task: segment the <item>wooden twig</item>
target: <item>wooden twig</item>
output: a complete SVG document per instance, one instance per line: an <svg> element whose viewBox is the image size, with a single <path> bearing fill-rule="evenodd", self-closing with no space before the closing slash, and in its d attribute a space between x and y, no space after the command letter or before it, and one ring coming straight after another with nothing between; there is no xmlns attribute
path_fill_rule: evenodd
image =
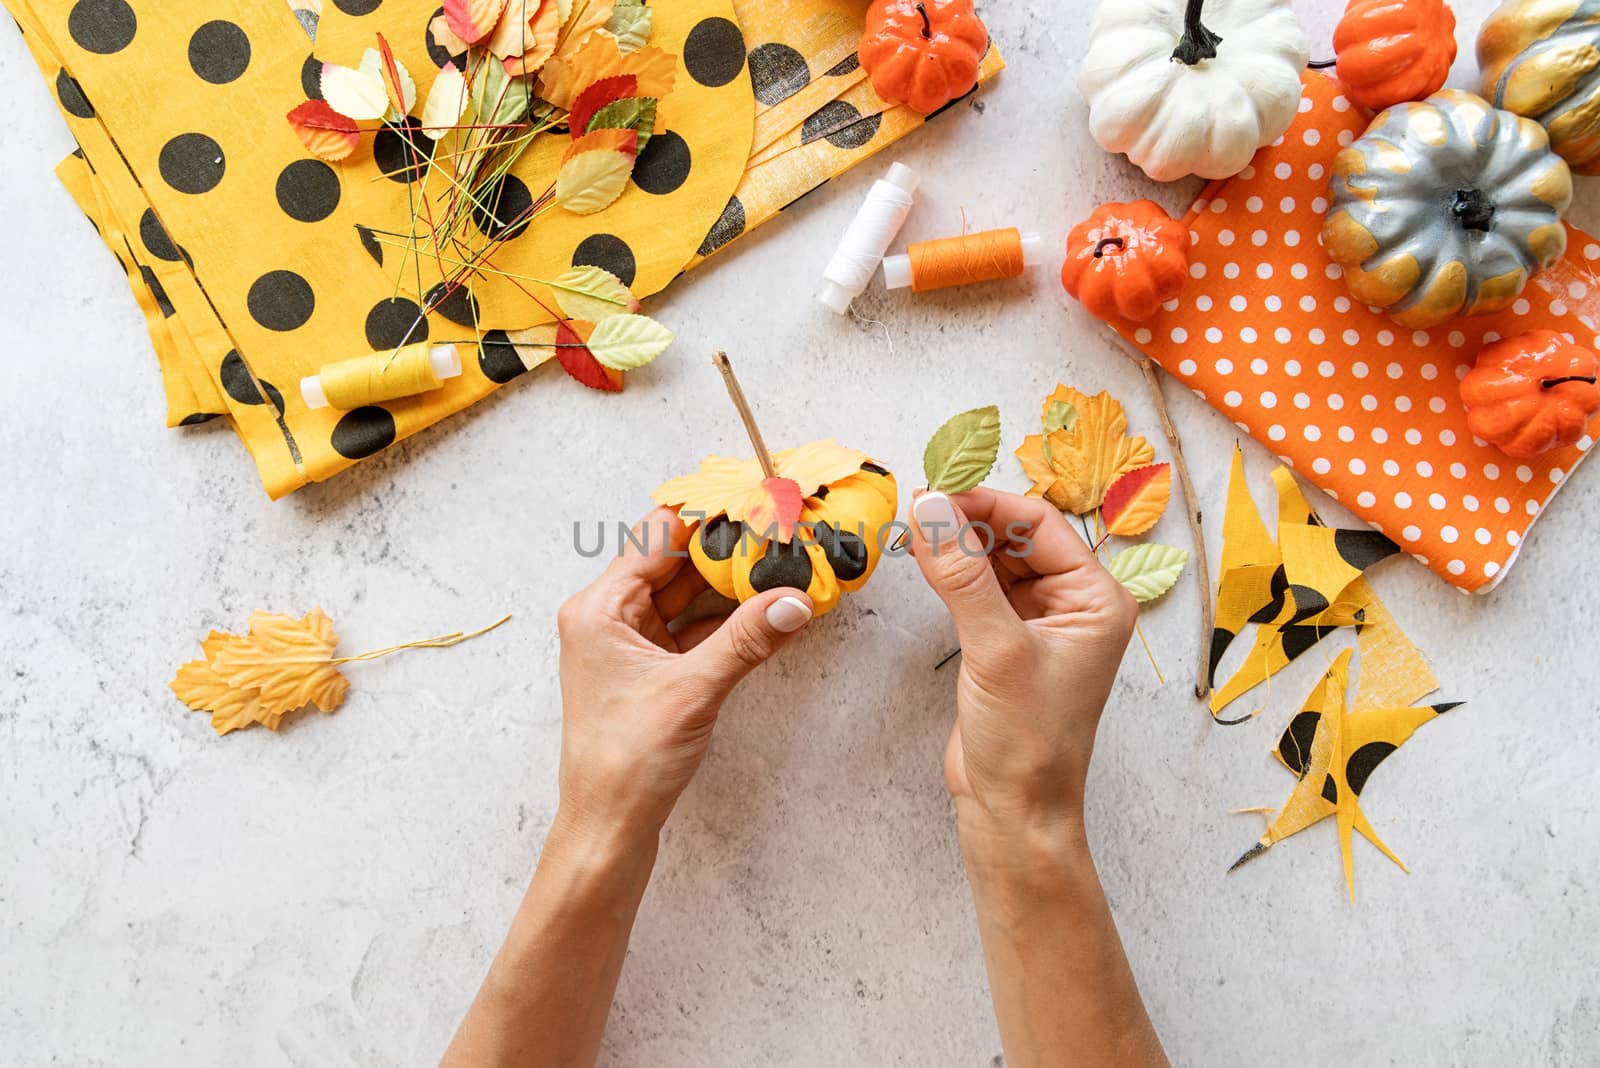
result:
<svg viewBox="0 0 1600 1068"><path fill-rule="evenodd" d="M713 355L713 363L722 375L729 395L740 415L765 476L770 479L778 477L776 470L750 406L732 368L726 352L718 351Z"/></svg>
<svg viewBox="0 0 1600 1068"><path fill-rule="evenodd" d="M1185 456L1180 437L1166 406L1158 367L1150 357L1134 348L1115 332L1108 331L1113 343L1138 364L1155 406L1176 467L1187 505L1186 512L1192 536L1195 568L1201 588L1201 636L1195 696L1202 701L1208 699L1211 693L1211 652L1213 643L1214 619L1212 591L1202 518L1202 511Z"/></svg>

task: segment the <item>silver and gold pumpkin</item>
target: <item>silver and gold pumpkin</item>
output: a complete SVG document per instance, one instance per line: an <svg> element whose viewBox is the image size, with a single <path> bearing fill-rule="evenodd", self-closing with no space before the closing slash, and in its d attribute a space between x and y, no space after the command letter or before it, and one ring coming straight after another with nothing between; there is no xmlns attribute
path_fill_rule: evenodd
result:
<svg viewBox="0 0 1600 1068"><path fill-rule="evenodd" d="M1600 0L1506 0L1486 19L1477 38L1477 54L1483 95L1493 104L1540 122L1549 133L1552 147L1580 175L1600 174Z"/></svg>
<svg viewBox="0 0 1600 1068"><path fill-rule="evenodd" d="M805 500L794 538L783 545L724 515L707 518L692 535L689 549L692 562L709 584L724 596L742 602L766 590L787 587L805 590L818 617L836 607L842 594L858 590L867 583L882 556L898 507L898 488L892 473L869 461L853 475L819 488Z"/></svg>
<svg viewBox="0 0 1600 1068"><path fill-rule="evenodd" d="M1341 266L1351 295L1411 328L1428 328L1455 317L1497 311L1512 304L1532 274L1561 257L1567 241L1561 218L1572 197L1571 173L1565 162L1551 151L1543 127L1465 92L1447 89L1422 101L1396 105L1380 113L1361 137L1338 153L1334 163L1321 237L1329 256Z"/></svg>

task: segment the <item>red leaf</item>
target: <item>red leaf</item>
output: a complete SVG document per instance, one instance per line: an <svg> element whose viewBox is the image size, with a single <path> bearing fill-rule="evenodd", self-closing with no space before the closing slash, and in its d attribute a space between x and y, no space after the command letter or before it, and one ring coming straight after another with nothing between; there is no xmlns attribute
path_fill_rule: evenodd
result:
<svg viewBox="0 0 1600 1068"><path fill-rule="evenodd" d="M468 44L477 44L488 36L499 22L506 5L506 0L443 0L443 11L448 25L455 34Z"/></svg>
<svg viewBox="0 0 1600 1068"><path fill-rule="evenodd" d="M1123 537L1136 537L1150 530L1160 518L1171 496L1172 477L1169 464L1161 463L1136 468L1123 474L1108 487L1101 507L1102 517L1108 533Z"/></svg>
<svg viewBox="0 0 1600 1068"><path fill-rule="evenodd" d="M328 162L337 162L350 157L359 143L359 128L356 122L336 112L325 101L307 101L287 114L287 120L310 153Z"/></svg>
<svg viewBox="0 0 1600 1068"><path fill-rule="evenodd" d="M392 50L382 33L377 33L377 40L383 64L384 82L390 105L398 115L404 116L410 110L404 98L399 75Z"/></svg>
<svg viewBox="0 0 1600 1068"><path fill-rule="evenodd" d="M589 388L607 392L621 392L623 388L623 376L621 372L605 367L588 350L583 340L566 321L557 324L556 345L557 358L564 370L574 379Z"/></svg>
<svg viewBox="0 0 1600 1068"><path fill-rule="evenodd" d="M778 477L764 479L762 485L772 500L780 542L787 544L792 540L794 530L804 506L804 499L800 486L791 479Z"/></svg>
<svg viewBox="0 0 1600 1068"><path fill-rule="evenodd" d="M600 79L581 92L574 102L569 114L569 126L572 138L576 140L584 135L593 116L602 108L609 104L636 94L638 83L637 75L631 74L622 74Z"/></svg>

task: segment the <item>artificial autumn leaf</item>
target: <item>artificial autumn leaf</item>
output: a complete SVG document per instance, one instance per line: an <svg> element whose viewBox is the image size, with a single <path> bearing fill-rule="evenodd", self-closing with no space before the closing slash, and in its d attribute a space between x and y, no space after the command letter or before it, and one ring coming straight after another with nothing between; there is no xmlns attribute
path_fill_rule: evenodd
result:
<svg viewBox="0 0 1600 1068"><path fill-rule="evenodd" d="M1047 404L1043 420L1042 453L1047 463L1050 455L1048 435L1057 430L1074 430L1077 422L1077 409L1070 404L1060 401L1052 401Z"/></svg>
<svg viewBox="0 0 1600 1068"><path fill-rule="evenodd" d="M748 525L762 536L775 531L777 540L784 545L790 542L804 506L804 497L798 484L788 477L764 478L738 509Z"/></svg>
<svg viewBox="0 0 1600 1068"><path fill-rule="evenodd" d="M598 129L587 133L572 142L563 153L562 160L563 165L582 153L596 151L612 151L630 155L637 155L638 136L636 131L621 129Z"/></svg>
<svg viewBox="0 0 1600 1068"><path fill-rule="evenodd" d="M1170 499L1172 484L1171 467L1166 462L1134 469L1119 476L1107 490L1100 510L1107 533L1121 537L1136 537L1149 531L1161 517Z"/></svg>
<svg viewBox="0 0 1600 1068"><path fill-rule="evenodd" d="M377 33L381 65L380 69L389 105L389 116L396 120L402 119L414 105L417 92L415 82L395 58L392 50L383 34Z"/></svg>
<svg viewBox="0 0 1600 1068"><path fill-rule="evenodd" d="M514 78L499 62L480 63L471 81L472 105L480 123L486 126L507 126L521 120L528 113L531 91L526 83Z"/></svg>
<svg viewBox="0 0 1600 1068"><path fill-rule="evenodd" d="M636 76L636 94L661 99L671 93L676 78L677 58L652 45L626 55L621 51L615 38L602 30L590 34L574 49L564 43L541 70L539 78L540 97L559 108L570 110L583 90L601 80L618 75L631 74Z"/></svg>
<svg viewBox="0 0 1600 1068"><path fill-rule="evenodd" d="M470 45L456 34L447 16L441 13L429 23L429 30L436 45L451 56L461 56L467 52Z"/></svg>
<svg viewBox="0 0 1600 1068"><path fill-rule="evenodd" d="M1073 406L1078 416L1073 429L1060 428L1047 435L1029 435L1016 452L1033 484L1027 495L1045 497L1055 506L1080 515L1099 509L1110 483L1122 473L1153 462L1154 450L1143 437L1128 437L1126 417L1122 405L1104 391L1091 397L1069 387L1059 386L1043 405L1046 414L1057 401ZM1048 439L1049 455L1044 451Z"/></svg>
<svg viewBox="0 0 1600 1068"><path fill-rule="evenodd" d="M615 101L603 107L590 119L586 132L607 129L634 130L637 134L637 151L643 151L655 127L657 111L657 102L654 98L642 97L630 97Z"/></svg>
<svg viewBox="0 0 1600 1068"><path fill-rule="evenodd" d="M322 64L321 91L328 106L341 115L353 120L364 121L382 118L390 109L387 89L375 63L368 65L364 59L362 67L355 69L328 62ZM378 56L374 50L367 50L372 57Z"/></svg>
<svg viewBox="0 0 1600 1068"><path fill-rule="evenodd" d="M443 0L443 14L452 33L463 43L470 45L483 41L497 26L505 9L507 0Z"/></svg>
<svg viewBox="0 0 1600 1068"><path fill-rule="evenodd" d="M1001 424L998 408L992 405L959 414L943 424L930 440L924 452L924 469L929 489L950 494L966 492L980 484L991 471L998 455L1001 433Z"/></svg>
<svg viewBox="0 0 1600 1068"><path fill-rule="evenodd" d="M580 48L599 30L603 30L613 14L614 8L612 0L578 0L569 4L561 17L562 24L558 49L563 55L568 55Z"/></svg>
<svg viewBox="0 0 1600 1068"><path fill-rule="evenodd" d="M652 9L639 0L617 0L612 14L605 27L617 40L619 49L625 54L638 50L647 44L652 31Z"/></svg>
<svg viewBox="0 0 1600 1068"><path fill-rule="evenodd" d="M634 370L650 363L673 342L675 336L672 332L651 318L636 314L618 314L607 317L596 325L587 342L588 349L601 364L618 371Z"/></svg>
<svg viewBox="0 0 1600 1068"><path fill-rule="evenodd" d="M504 65L508 73L515 75L531 74L538 71L553 54L558 43L560 27L560 15L554 0L544 0L527 24L527 31L520 42L512 41L509 46L513 50L504 56ZM503 26L511 17L511 10L524 0L510 0L506 18L501 21ZM527 5L536 0L526 0Z"/></svg>
<svg viewBox="0 0 1600 1068"><path fill-rule="evenodd" d="M1352 832L1360 833L1404 871L1407 867L1377 835L1359 806L1359 797L1376 767L1411 737L1420 726L1457 707L1459 702L1431 706L1345 709L1352 650L1343 651L1282 734L1273 755L1300 780L1259 841L1233 864L1230 871L1263 853L1274 844L1331 816L1335 816L1349 897L1354 901Z"/></svg>
<svg viewBox="0 0 1600 1068"><path fill-rule="evenodd" d="M1173 587L1191 555L1185 549L1147 542L1128 547L1115 555L1107 566L1109 573L1131 593L1139 603L1145 603L1157 599Z"/></svg>
<svg viewBox="0 0 1600 1068"><path fill-rule="evenodd" d="M213 729L221 736L254 723L261 723L276 731L283 715L264 713L256 691L236 689L212 669L209 662L219 647L234 636L213 630L201 645L206 658L182 664L170 686L178 698L194 710L211 712Z"/></svg>
<svg viewBox="0 0 1600 1068"><path fill-rule="evenodd" d="M639 305L638 301L616 275L597 266L580 266L566 272L550 285L562 313L569 319L584 320L598 324L613 316L636 311Z"/></svg>
<svg viewBox="0 0 1600 1068"><path fill-rule="evenodd" d="M766 477L758 459L739 459L711 456L703 459L696 474L674 478L658 487L652 496L655 503L670 507L679 507L690 524L703 517L726 514L730 520L743 521L753 488L758 487ZM841 446L830 440L822 440L794 449L773 453L772 460L777 475L797 484L803 497L813 497L818 489L856 473L870 459L865 453Z"/></svg>
<svg viewBox="0 0 1600 1068"><path fill-rule="evenodd" d="M586 347L586 341L575 328L589 324L576 324L563 321L557 324L556 351L558 361L564 370L575 380L592 389L607 392L622 392L624 382L622 373L602 365Z"/></svg>
<svg viewBox="0 0 1600 1068"><path fill-rule="evenodd" d="M607 208L621 196L631 177L636 156L625 152L606 148L582 151L573 155L560 166L555 187L555 202L572 213L582 215L594 214ZM634 131L603 131L598 134L620 132L637 139Z"/></svg>
<svg viewBox="0 0 1600 1068"><path fill-rule="evenodd" d="M359 128L355 122L339 114L323 101L306 101L288 113L287 120L308 150L317 158L330 162L339 162L349 157L359 145Z"/></svg>
<svg viewBox="0 0 1600 1068"><path fill-rule="evenodd" d="M506 337L525 369L531 371L558 355L559 324L553 322L541 324L521 330L507 331Z"/></svg>
<svg viewBox="0 0 1600 1068"><path fill-rule="evenodd" d="M236 689L255 689L263 710L268 713L286 713L315 702L324 712L334 711L342 704L349 685L332 659L338 638L331 621L321 609L314 609L301 619L259 611L251 615L249 634L222 642L210 660L212 670Z"/></svg>
<svg viewBox="0 0 1600 1068"><path fill-rule="evenodd" d="M590 121L599 110L612 102L635 95L637 90L637 77L631 74L622 74L599 80L586 88L577 97L569 113L569 127L571 136L575 141L588 132Z"/></svg>
<svg viewBox="0 0 1600 1068"><path fill-rule="evenodd" d="M431 88L421 116L422 132L432 140L437 141L452 129L457 127L470 102L470 91L466 80L451 61L440 70Z"/></svg>

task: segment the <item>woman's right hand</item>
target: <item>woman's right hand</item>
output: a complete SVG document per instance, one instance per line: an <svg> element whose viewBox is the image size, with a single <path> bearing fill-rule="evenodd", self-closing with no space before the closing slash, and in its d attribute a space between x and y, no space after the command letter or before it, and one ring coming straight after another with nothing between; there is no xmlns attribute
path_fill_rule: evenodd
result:
<svg viewBox="0 0 1600 1068"><path fill-rule="evenodd" d="M962 653L956 719L945 757L945 781L956 802L964 835L1003 836L1065 830L1081 837L1084 783L1100 717L1133 630L1138 608L1133 598L1100 564L1060 512L1044 501L980 488L953 498L936 492L922 493L913 504L913 550L927 582L946 604L956 625Z"/></svg>

